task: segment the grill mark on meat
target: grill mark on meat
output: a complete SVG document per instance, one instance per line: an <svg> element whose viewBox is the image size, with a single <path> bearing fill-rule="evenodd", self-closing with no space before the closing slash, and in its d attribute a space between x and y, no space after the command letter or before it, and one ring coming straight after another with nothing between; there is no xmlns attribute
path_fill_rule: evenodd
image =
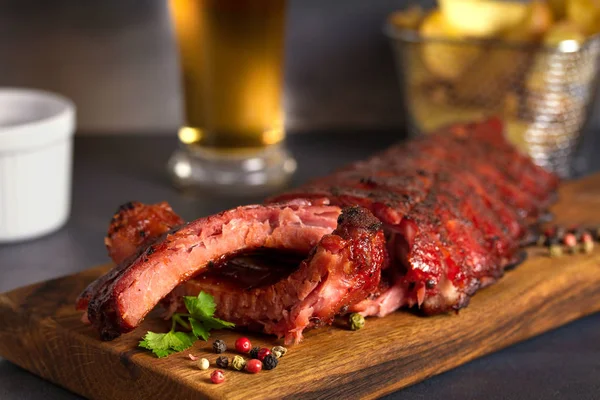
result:
<svg viewBox="0 0 600 400"><path fill-rule="evenodd" d="M477 278L480 272L480 268L485 265L500 265L494 251L490 251L484 234L478 229L473 229L473 224L470 219L475 216L468 209L459 206L460 199L445 190L446 181L440 184L438 189L431 192L435 198L435 202L438 206L437 212L441 219L440 224L434 227L425 225L423 222L427 217L429 205L421 205L409 215L414 218L415 214L421 213L423 219L416 224L427 227L424 236L417 236L422 240L431 241L431 237L436 233L440 236L442 259L446 261L441 264L442 268L433 273L415 268L403 278L419 284L413 284L413 292L408 294L409 305L421 304L426 295L430 300L439 294L439 289L433 288L428 290L426 286L429 281L437 282L448 280L463 292L469 292L468 285L477 282L472 278ZM416 250L409 254L409 264L416 266L428 267L429 260ZM419 244L418 238L413 249L418 249L424 246ZM449 248L454 248L458 250L452 252L444 251ZM427 313L428 302L422 307ZM467 267L460 268L461 264Z"/></svg>
<svg viewBox="0 0 600 400"><path fill-rule="evenodd" d="M351 187L347 186L353 184L345 178L346 173L342 173L341 176L333 175L330 180L346 184L346 189L337 188L337 193L342 193L347 196L350 195L350 199L345 198L339 198L335 201L345 205L355 203L361 204L372 209L379 203L393 207L396 207L396 212L404 215L410 211L412 205L416 204L425 197L428 187L426 184L418 187L416 195L406 196L409 201L401 205L394 196L390 196L390 193L394 193L393 185L386 185L384 190L372 191L367 191L363 189L362 194L360 188ZM453 165L447 163L443 163L443 158L445 153L443 152L428 160L417 160L421 162L431 163L431 169L448 168ZM309 186L306 190L309 193L314 193L320 196L328 196L327 191L322 188ZM392 171L386 175L394 174L399 175L406 174L405 170L410 170L410 165L400 165L395 166L396 171ZM303 195L305 189L300 189L300 192L293 192L289 195L284 195L284 198L299 195ZM407 185L396 186L396 191L409 191L412 189L405 186ZM371 173L371 171L365 172L358 170L350 173L360 177L363 173ZM365 203L361 198L371 198L369 202ZM405 180L413 177L408 176ZM336 194L331 192L330 196ZM399 179L395 177L393 179Z"/></svg>
<svg viewBox="0 0 600 400"><path fill-rule="evenodd" d="M498 163L505 167L507 172L512 175L513 181L519 183L521 188L525 191L529 193L537 194L537 199L543 203L548 197L549 192L555 188L557 181L556 177L543 171L541 167L537 166L526 156L518 152L500 135L496 136L490 135L482 129L484 126L475 126L473 134L474 138L481 141L484 146L487 146L488 152L495 157L501 156L505 157ZM539 209L544 208L543 204Z"/></svg>

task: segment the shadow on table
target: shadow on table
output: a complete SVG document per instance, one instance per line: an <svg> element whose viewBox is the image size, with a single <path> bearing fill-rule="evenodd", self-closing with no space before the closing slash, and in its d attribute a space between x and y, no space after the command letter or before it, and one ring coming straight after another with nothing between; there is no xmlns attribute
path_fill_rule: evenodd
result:
<svg viewBox="0 0 600 400"><path fill-rule="evenodd" d="M70 400L81 399L83 398L57 386L15 365L4 359L0 358L0 398L4 400L10 400L14 399L23 400L45 399L60 400Z"/></svg>

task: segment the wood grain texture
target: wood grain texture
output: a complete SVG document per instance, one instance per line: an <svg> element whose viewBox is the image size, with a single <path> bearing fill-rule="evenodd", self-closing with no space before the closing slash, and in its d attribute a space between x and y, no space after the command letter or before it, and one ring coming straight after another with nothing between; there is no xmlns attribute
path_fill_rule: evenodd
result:
<svg viewBox="0 0 600 400"><path fill-rule="evenodd" d="M428 317L421 317L402 311L381 319L369 319L363 331L347 331L341 324L309 332L304 342L292 347L276 369L255 375L226 370L226 382L220 385L210 384L209 371L201 371L187 356L188 352L215 361L217 356L210 350L211 342L197 342L191 350L158 360L148 352L137 348L137 342L146 330L167 331L169 324L152 314L140 328L111 342L101 342L94 331L80 322L80 313L73 308L74 298L91 281L106 271L109 265L88 270L81 273L25 287L0 295L0 355L34 373L84 396L95 399L204 398L218 399L279 398L374 398L409 385L515 343L534 336L600 310L600 248L590 255L580 254L551 260L542 249L529 249L529 260L494 285L478 293L467 308L456 314ZM561 200L554 208L558 223L600 224L600 174L586 179L564 185L561 191ZM278 343L276 339L263 335L248 334L254 345L272 346ZM215 333L211 339L222 338L231 348L239 333L222 331Z"/></svg>

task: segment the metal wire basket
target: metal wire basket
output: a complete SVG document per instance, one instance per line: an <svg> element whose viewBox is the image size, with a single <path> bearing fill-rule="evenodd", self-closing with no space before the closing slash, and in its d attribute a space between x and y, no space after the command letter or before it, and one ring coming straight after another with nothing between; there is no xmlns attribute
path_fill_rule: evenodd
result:
<svg viewBox="0 0 600 400"><path fill-rule="evenodd" d="M506 134L509 140L531 156L535 163L565 177L569 177L574 154L580 139L582 129L587 121L598 82L597 75L600 51L600 36L591 37L583 44L568 39L551 48L533 44L513 43L494 40L460 40L424 38L416 32L400 29L388 23L384 30L391 41L404 98L410 133L417 134L431 131L448 123L478 119L491 115L501 115L506 123Z"/></svg>

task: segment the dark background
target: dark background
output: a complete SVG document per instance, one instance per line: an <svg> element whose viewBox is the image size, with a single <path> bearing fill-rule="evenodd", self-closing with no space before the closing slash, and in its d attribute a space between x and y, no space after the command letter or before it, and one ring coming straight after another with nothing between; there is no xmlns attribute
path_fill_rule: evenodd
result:
<svg viewBox="0 0 600 400"><path fill-rule="evenodd" d="M175 133L180 121L180 94L174 44L165 0L0 0L0 86L28 86L59 92L73 99L78 107L78 128L75 150L73 214L66 228L52 235L29 243L0 246L0 292L28 283L73 272L107 260L101 244L107 217L118 203L137 197L149 202L168 199L189 218L214 212L229 204L180 197L163 178L166 160L176 145ZM286 56L286 106L291 148L300 162L300 170L293 184L368 154L404 135L401 96L395 74L391 51L381 29L386 15L408 3L402 0L290 0ZM600 315L596 314L537 338L480 359L393 395L398 399L465 399L480 398L549 399L598 399L600 366ZM0 399L77 398L70 394L0 359ZM580 172L600 170L596 133L598 121L595 115L586 132L577 165ZM151 134L172 136L140 140L125 134ZM91 134L123 135L128 137L97 137ZM301 132L314 134L314 138L294 135Z"/></svg>
<svg viewBox="0 0 600 400"><path fill-rule="evenodd" d="M0 0L0 86L28 86L59 92L73 99L78 107L78 134L161 134L174 135L181 120L181 99L176 52L166 0ZM396 77L391 49L381 29L387 15L410 4L410 0L288 0L288 19L286 35L285 102L288 133L353 130L396 131L399 138L405 137L401 90ZM575 175L594 168L600 161L595 148L598 119L594 114L585 131L581 154L575 161ZM424 6L435 4L430 0L420 0Z"/></svg>
<svg viewBox="0 0 600 400"><path fill-rule="evenodd" d="M78 107L79 132L158 133L175 130L180 121L180 96L176 52L169 19L167 0L0 0L0 86L30 86L59 92L73 99ZM288 4L288 19L286 37L286 104L288 124L291 130L310 130L316 128L402 128L401 98L395 75L391 51L382 32L383 21L390 12L403 7L406 2L401 0L290 0Z"/></svg>

